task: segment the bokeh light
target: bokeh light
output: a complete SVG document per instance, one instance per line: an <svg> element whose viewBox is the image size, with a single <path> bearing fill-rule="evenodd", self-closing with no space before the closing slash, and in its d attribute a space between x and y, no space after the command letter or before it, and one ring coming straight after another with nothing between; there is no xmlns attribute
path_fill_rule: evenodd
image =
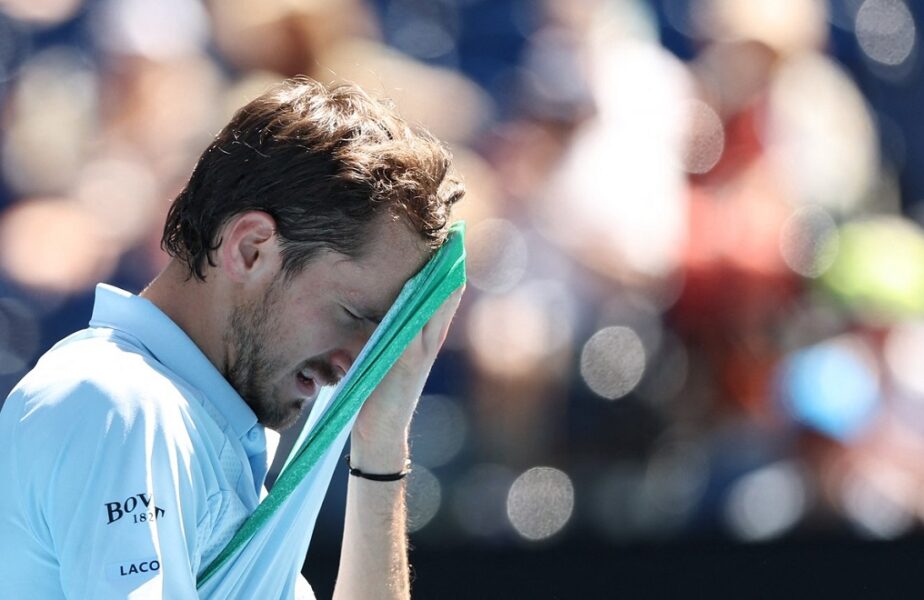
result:
<svg viewBox="0 0 924 600"><path fill-rule="evenodd" d="M796 56L777 67L770 85L768 118L763 134L768 145L769 157L778 168L780 178L793 195L792 202L816 204L838 215L856 211L870 199L869 194L876 180L879 167L878 146L875 129L866 102L843 67L820 55L807 53Z"/></svg>
<svg viewBox="0 0 924 600"><path fill-rule="evenodd" d="M415 462L431 468L441 466L447 463L457 455L465 442L468 429L468 422L465 414L456 401L449 397L436 395L425 395L420 399L411 430L411 443Z"/></svg>
<svg viewBox="0 0 924 600"><path fill-rule="evenodd" d="M879 376L874 356L862 339L845 335L799 351L790 356L782 366L781 386L785 406L795 419L826 434L838 439L849 439L858 435L868 426L875 415L880 401Z"/></svg>
<svg viewBox="0 0 924 600"><path fill-rule="evenodd" d="M700 10L694 12L702 34L721 39L755 39L782 53L795 53L818 47L824 42L826 35L825 29L827 10L827 3L814 0L788 0L784 3L773 0L708 0L698 5Z"/></svg>
<svg viewBox="0 0 924 600"><path fill-rule="evenodd" d="M881 216L848 223L841 228L838 255L831 267L822 277L822 281L862 318L876 323L924 313L924 235L919 225L905 218L892 216Z"/></svg>
<svg viewBox="0 0 924 600"><path fill-rule="evenodd" d="M808 506L809 494L801 467L797 463L787 462L779 462L761 468L745 475L735 482L727 495L725 517L727 525L735 536L745 541L764 541L783 535L800 521L804 515Z"/></svg>
<svg viewBox="0 0 924 600"><path fill-rule="evenodd" d="M859 471L851 471L843 481L841 502L845 513L856 528L863 534L874 539L890 539L895 538L909 531L916 521L914 515L885 491L889 489L904 488L904 502L912 501L914 483L907 478L897 486L878 485L876 480L868 477ZM895 479L895 474L885 465L877 465L880 482L884 477Z"/></svg>
<svg viewBox="0 0 924 600"><path fill-rule="evenodd" d="M107 0L100 5L97 24L99 40L111 51L119 53L136 54L156 60L163 60L196 53L208 42L209 22L201 3L191 0L160 0L156 3L143 0Z"/></svg>
<svg viewBox="0 0 924 600"><path fill-rule="evenodd" d="M793 271L807 278L817 278L830 268L837 256L839 240L837 226L830 214L819 206L806 206L798 209L784 223L780 236L780 251L785 262Z"/></svg>
<svg viewBox="0 0 924 600"><path fill-rule="evenodd" d="M97 76L83 58L60 48L53 48L32 57L24 66L18 83L7 108L12 111L3 142L3 173L6 180L17 192L24 194L42 194L61 193L77 176L78 170L87 156L97 124L98 92Z"/></svg>
<svg viewBox="0 0 924 600"><path fill-rule="evenodd" d="M903 0L865 0L856 14L854 29L859 45L867 57L886 66L897 66L906 61L914 50L916 41L916 28L913 16Z"/></svg>
<svg viewBox="0 0 924 600"><path fill-rule="evenodd" d="M23 286L60 293L83 289L109 277L116 264L117 249L103 243L105 236L98 222L94 220L76 203L70 200L57 198L36 198L20 203L0 216L0 268Z"/></svg>
<svg viewBox="0 0 924 600"><path fill-rule="evenodd" d="M3 11L19 20L46 26L54 25L66 20L74 15L84 2L84 0L4 0L1 4Z"/></svg>
<svg viewBox="0 0 924 600"><path fill-rule="evenodd" d="M634 389L641 379L646 366L646 357L644 345L638 335L631 328L619 326L605 328L595 333L584 345L580 360L580 373L588 387L597 394L608 399L617 399L623 397Z"/></svg>
<svg viewBox="0 0 924 600"><path fill-rule="evenodd" d="M687 210L684 173L679 167L685 148L685 129L689 123L684 101L692 96L690 76L677 59L654 44L624 34L622 38L605 29L595 41L590 81L596 112L592 126L580 128L531 207L541 232L585 265L611 279L632 281L648 278L661 280L676 272L686 234Z"/></svg>
<svg viewBox="0 0 924 600"><path fill-rule="evenodd" d="M548 369L548 359L567 347L571 337L573 313L570 297L561 284L540 281L527 282L507 294L495 296L489 295L480 297L473 306L467 324L467 335L475 360L485 371L508 377L525 374L535 369L545 361Z"/></svg>
<svg viewBox="0 0 924 600"><path fill-rule="evenodd" d="M126 157L99 158L85 165L76 180L75 198L86 211L89 218L97 222L105 243L114 243L128 249L149 235L161 215L158 205L157 188L154 174L140 160L132 160Z"/></svg>
<svg viewBox="0 0 924 600"><path fill-rule="evenodd" d="M569 477L563 472L557 469L546 467L534 467L520 475L511 486L507 499L507 514L511 524L522 537L534 541L545 539L559 532L570 519L574 505L574 488Z"/></svg>
<svg viewBox="0 0 924 600"><path fill-rule="evenodd" d="M687 103L688 123L687 139L684 144L681 155L681 164L685 171L694 174L703 174L708 172L717 164L723 153L725 144L724 127L720 118L714 109L704 102L694 100Z"/></svg>
<svg viewBox="0 0 924 600"><path fill-rule="evenodd" d="M429 470L421 465L415 464L408 478L406 497L407 509L407 523L408 531L412 533L424 528L432 520L439 510L442 502L442 487L437 477Z"/></svg>

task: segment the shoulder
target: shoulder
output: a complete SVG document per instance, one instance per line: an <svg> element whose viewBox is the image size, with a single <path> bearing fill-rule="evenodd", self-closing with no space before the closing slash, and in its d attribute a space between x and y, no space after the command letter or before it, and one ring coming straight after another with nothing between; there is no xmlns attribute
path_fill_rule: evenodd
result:
<svg viewBox="0 0 924 600"><path fill-rule="evenodd" d="M92 480L94 489L122 493L125 485L131 493L155 482L159 491L182 485L202 486L205 459L200 450L206 445L198 421L201 414L191 408L199 402L188 397L189 392L146 351L129 340L110 335L88 336L67 340L47 353L14 390L0 414L0 437L8 452L0 464L0 478L7 472L19 483L22 494L42 499L50 507L54 498L72 500L87 492L87 482Z"/></svg>
<svg viewBox="0 0 924 600"><path fill-rule="evenodd" d="M121 430L125 433L142 425L147 429L154 425L171 431L184 432L189 419L190 403L196 392L174 376L141 347L128 338L110 332L97 332L86 330L59 344L42 357L36 366L15 388L8 401L13 403L11 410L17 411L20 428L40 428L46 435L62 428L71 432L82 430L90 434Z"/></svg>

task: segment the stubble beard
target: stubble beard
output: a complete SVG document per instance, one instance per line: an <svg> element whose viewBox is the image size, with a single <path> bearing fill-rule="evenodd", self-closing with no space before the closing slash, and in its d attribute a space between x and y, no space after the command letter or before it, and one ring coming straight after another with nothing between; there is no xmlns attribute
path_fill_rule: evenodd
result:
<svg viewBox="0 0 924 600"><path fill-rule="evenodd" d="M297 420L298 414L286 399L274 397L271 378L274 373L279 374L285 365L284 360L274 357L266 346L277 337L280 330L278 303L279 282L273 282L261 301L246 303L233 307L228 330L223 335L226 347L230 349L229 357L233 357L233 362L226 365L224 376L255 413L259 422L265 426L275 430L285 429Z"/></svg>

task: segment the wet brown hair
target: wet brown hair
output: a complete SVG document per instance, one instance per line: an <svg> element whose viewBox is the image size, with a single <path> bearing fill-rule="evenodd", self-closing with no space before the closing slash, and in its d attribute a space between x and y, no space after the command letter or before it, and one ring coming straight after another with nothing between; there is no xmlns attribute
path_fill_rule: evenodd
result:
<svg viewBox="0 0 924 600"><path fill-rule="evenodd" d="M283 271L288 277L298 272L321 250L332 250L354 258L361 255L370 236L370 224L379 214L406 221L433 248L446 238L451 207L465 192L452 168L450 152L426 131L411 128L389 105L374 99L353 84L341 83L328 87L304 77L287 80L241 108L203 152L187 184L169 209L161 247L187 265L190 276L204 280L206 264L214 266L211 253L221 245L220 229L232 217L245 211L260 210L273 217L283 249Z"/></svg>

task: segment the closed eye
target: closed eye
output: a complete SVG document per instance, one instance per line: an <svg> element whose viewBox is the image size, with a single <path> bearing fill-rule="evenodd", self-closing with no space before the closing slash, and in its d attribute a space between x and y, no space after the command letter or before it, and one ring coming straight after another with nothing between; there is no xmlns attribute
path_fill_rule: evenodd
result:
<svg viewBox="0 0 924 600"><path fill-rule="evenodd" d="M384 317L377 314L373 316L363 316L354 312L345 306L341 305L342 309L351 320L361 322L368 323L376 326L380 324Z"/></svg>
<svg viewBox="0 0 924 600"><path fill-rule="evenodd" d="M351 319L357 321L365 321L366 319L356 314L349 309L342 305L343 312Z"/></svg>

